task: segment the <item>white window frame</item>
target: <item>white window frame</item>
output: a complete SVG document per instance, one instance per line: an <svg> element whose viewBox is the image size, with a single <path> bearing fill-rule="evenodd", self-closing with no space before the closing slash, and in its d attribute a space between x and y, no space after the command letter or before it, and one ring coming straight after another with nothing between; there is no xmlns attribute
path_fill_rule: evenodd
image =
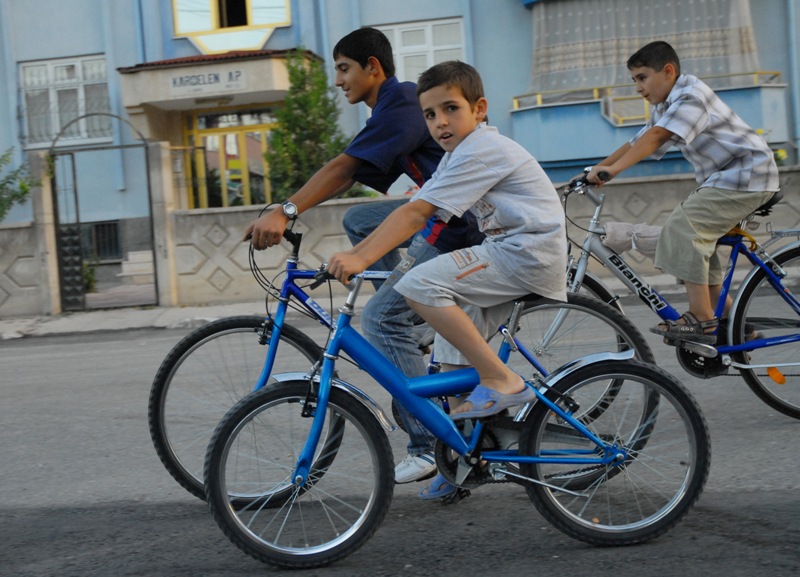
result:
<svg viewBox="0 0 800 577"><path fill-rule="evenodd" d="M105 55L99 54L81 57L65 58L26 62L19 65L19 81L21 93L21 101L25 119L24 128L26 149L46 148L66 124L75 118L94 112L103 112L110 113L110 101L108 89L108 74ZM71 134L63 134L57 145L79 144L99 144L111 142L113 138L111 116L102 116L81 119L78 123L72 125ZM48 97L49 134L44 140L31 141L31 126L27 95L38 91L47 91ZM59 106L59 94L63 91L76 91L77 109L71 119L62 123L61 118L63 111ZM87 86L104 86L105 100L99 108L92 108L92 103L87 100L86 93ZM103 77L84 79L84 64L95 61L103 61ZM47 74L38 82L26 82L26 70L35 67L44 67ZM59 80L56 69L74 66L75 77ZM101 134L90 137L90 131Z"/></svg>
<svg viewBox="0 0 800 577"><path fill-rule="evenodd" d="M406 70L405 59L409 57L420 56L426 59L424 70L444 60L458 59L464 61L466 53L463 20L461 17L444 19L410 22L392 25L375 26L385 34L392 44L397 76L398 80L416 82L419 71L415 74L410 71ZM460 41L456 43L434 45L434 30L436 26L458 24ZM403 33L416 31L424 33L424 39L422 43L409 46L403 44ZM437 57L437 52L458 50L458 54L449 56L447 58Z"/></svg>

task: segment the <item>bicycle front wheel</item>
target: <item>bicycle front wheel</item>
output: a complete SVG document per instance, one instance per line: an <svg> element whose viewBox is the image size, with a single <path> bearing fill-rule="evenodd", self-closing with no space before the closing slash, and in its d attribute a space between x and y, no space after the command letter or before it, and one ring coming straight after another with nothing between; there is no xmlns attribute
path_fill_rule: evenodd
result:
<svg viewBox="0 0 800 577"><path fill-rule="evenodd" d="M608 445L622 449L623 459L609 464L580 464L575 462L522 464L522 473L532 481L525 489L537 510L554 526L571 537L595 545L626 545L646 542L666 532L684 517L700 496L708 475L710 464L710 443L707 424L694 398L675 378L657 367L634 361L612 361L583 367L559 380L547 394L548 398L574 417ZM604 451L542 402L536 404L524 424L520 439L521 455L553 459L557 457L602 456ZM607 398L608 380L618 383L613 402L605 404L604 410L589 417L584 407L595 407Z"/></svg>
<svg viewBox="0 0 800 577"><path fill-rule="evenodd" d="M296 485L292 477L299 454L305 443L313 420L302 413L308 400L308 381L293 381L268 387L250 395L238 403L221 421L210 442L206 459L206 482L207 500L216 522L233 543L256 559L285 568L309 568L322 566L353 553L374 534L390 508L394 484L394 462L388 437L376 419L360 401L337 389L331 391L325 425L333 432L320 440L306 484Z"/></svg>
<svg viewBox="0 0 800 577"><path fill-rule="evenodd" d="M259 334L265 327L265 318L257 316L235 316L214 321L195 330L182 339L167 355L161 365L152 384L148 408L148 421L153 444L162 463L175 480L188 491L204 500L203 465L206 449L212 433L222 417L235 403L254 389L264 364L267 348L259 343ZM272 374L294 371L307 372L320 356L321 349L314 341L293 327L285 325Z"/></svg>
<svg viewBox="0 0 800 577"><path fill-rule="evenodd" d="M739 363L754 367L739 369L745 381L754 393L770 407L793 418L800 419L800 340L733 354L732 358ZM731 314L732 322L732 344L741 344L754 337L765 338L788 336L800 334L800 315L768 282L766 273L759 269L739 290L734 309ZM794 296L800 295L800 246L774 256L774 260L787 274L782 280L783 287Z"/></svg>

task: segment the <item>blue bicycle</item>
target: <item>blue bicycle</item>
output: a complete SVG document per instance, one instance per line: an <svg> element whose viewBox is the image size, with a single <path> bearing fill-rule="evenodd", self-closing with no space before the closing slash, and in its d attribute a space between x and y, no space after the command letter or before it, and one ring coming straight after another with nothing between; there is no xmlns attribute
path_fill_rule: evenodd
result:
<svg viewBox="0 0 800 577"><path fill-rule="evenodd" d="M757 218L767 216L781 199L780 191L717 242L730 250L729 261L720 296L715 308L715 316L720 319L716 344L702 344L685 341L675 343L677 358L686 371L699 378L711 378L726 375L730 368L737 369L751 390L769 406L786 415L800 419L800 240L781 246L771 255L766 248L784 239L800 237L800 229L774 231L769 226L770 238L761 244L746 230L757 225ZM674 321L681 315L668 301L648 284L621 255L603 244L602 237L606 232L601 220L605 194L594 191L585 178L574 180L565 189L562 196L566 211L567 198L574 194L587 199L594 205L594 211L587 225L580 226L570 219L571 223L587 233L583 243L572 242L582 248L580 254L570 265L570 290L579 291L588 269L590 256L602 264L661 319ZM728 317L724 318L726 299L733 289L737 264L744 258L752 265L736 291ZM596 276L591 281L596 293L605 301L618 299L611 290L598 288Z"/></svg>
<svg viewBox="0 0 800 577"><path fill-rule="evenodd" d="M549 373L515 331L526 307L524 299L516 302L507 323L499 329L498 355L505 361L518 356L529 368L522 373L536 392L536 401L492 418L453 422L437 399L469 392L478 382L477 373L469 368L408 379L360 335L351 323L364 275L354 278L317 371L281 375L279 382L251 393L230 409L213 433L205 459L206 498L219 527L241 550L265 562L287 568L315 568L352 554L375 533L391 505L394 483L394 460L387 434L393 427L384 412L366 393L337 377L337 362L345 354L411 412L438 438L435 452L439 471L457 487L472 488L492 483L513 482L523 486L537 510L558 529L575 538L595 545L628 545L652 540L680 522L699 497L710 469L710 442L706 422L691 394L674 377L655 366L633 360L634 350L600 353L574 360Z"/></svg>
<svg viewBox="0 0 800 577"><path fill-rule="evenodd" d="M283 274L274 279L267 278L259 268L252 249L250 255L251 270L267 296L267 314L234 316L213 321L190 332L169 351L158 370L151 386L148 409L148 419L152 442L163 465L178 483L195 496L204 499L203 461L212 432L226 412L240 399L254 390L277 383L286 374L311 371L322 357L324 341L315 342L301 323L332 329L333 319L322 303L309 295L316 271L298 269L302 234L289 231L285 236L291 247ZM653 364L656 360L645 339L629 320L616 309L583 295L570 295L568 303L532 299L525 301L516 329L517 338L534 351L544 371L550 371L570 360L596 352L634 350L637 358ZM364 376L355 363L338 362L337 371L350 382ZM516 355L510 359L511 366L530 380L536 377L533 366ZM597 298L608 298L607 293L591 291L605 288L588 274L584 279L586 289ZM388 272L368 272L369 279L384 279ZM423 349L430 343L430 336L423 334L420 344ZM437 370L433 361L431 371Z"/></svg>

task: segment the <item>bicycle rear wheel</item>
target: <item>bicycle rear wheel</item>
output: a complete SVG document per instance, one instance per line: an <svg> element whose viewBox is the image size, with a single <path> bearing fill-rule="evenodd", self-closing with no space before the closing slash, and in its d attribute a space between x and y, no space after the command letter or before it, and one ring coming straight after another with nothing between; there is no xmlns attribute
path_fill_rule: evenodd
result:
<svg viewBox="0 0 800 577"><path fill-rule="evenodd" d="M217 523L229 539L246 553L264 562L287 568L309 568L322 566L353 553L373 535L389 510L394 486L394 462L388 437L374 416L356 399L337 389L331 390L327 416L328 427L334 431L319 443L306 485L297 486L292 478L298 456L304 445L313 419L303 416L302 411L308 399L308 381L294 381L274 385L249 395L228 412L214 432L206 458L206 482L207 500Z"/></svg>
<svg viewBox="0 0 800 577"><path fill-rule="evenodd" d="M778 366L787 363L800 363L800 340L733 354L732 358L739 363L758 366L751 369L739 369L745 381L754 393L770 407L793 418L800 419L800 365L790 366ZM800 316L768 282L766 272L759 270L740 287L731 315L732 321L732 344L743 344L755 333L764 338L787 336L800 334ZM791 294L800 295L800 246L774 256L774 260L787 274L782 280L782 284Z"/></svg>
<svg viewBox="0 0 800 577"><path fill-rule="evenodd" d="M264 364L267 347L259 343L259 334L265 327L265 318L257 316L237 316L214 321L195 330L182 339L167 355L161 365L152 384L148 408L148 421L153 444L162 463L175 480L193 495L204 500L203 465L206 449L212 433L222 417L240 399L253 390ZM321 354L321 348L308 337L293 327L285 325L281 334L278 357L273 368L273 374L295 371L307 372Z"/></svg>
<svg viewBox="0 0 800 577"><path fill-rule="evenodd" d="M708 475L710 464L710 441L706 422L691 394L673 377L657 367L634 361L614 361L585 366L559 380L547 394L550 399L575 417L597 437L624 450L625 460L607 465L564 463L521 464L523 474L533 480L526 488L529 497L539 512L558 529L576 539L596 545L626 545L646 542L666 532L684 517L700 496ZM520 454L528 456L573 456L580 453L601 457L602 451L543 403L536 404L524 424L520 439ZM619 384L614 399L603 411L588 418L584 407L595 407L606 398L609 379Z"/></svg>

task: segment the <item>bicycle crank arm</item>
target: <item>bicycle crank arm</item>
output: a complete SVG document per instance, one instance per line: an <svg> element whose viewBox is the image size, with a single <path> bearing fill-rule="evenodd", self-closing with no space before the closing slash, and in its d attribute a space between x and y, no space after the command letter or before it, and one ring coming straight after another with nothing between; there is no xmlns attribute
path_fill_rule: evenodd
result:
<svg viewBox="0 0 800 577"><path fill-rule="evenodd" d="M706 358L715 358L719 353L713 345L688 341L679 341L675 345ZM665 344L669 344L666 339L665 337Z"/></svg>

